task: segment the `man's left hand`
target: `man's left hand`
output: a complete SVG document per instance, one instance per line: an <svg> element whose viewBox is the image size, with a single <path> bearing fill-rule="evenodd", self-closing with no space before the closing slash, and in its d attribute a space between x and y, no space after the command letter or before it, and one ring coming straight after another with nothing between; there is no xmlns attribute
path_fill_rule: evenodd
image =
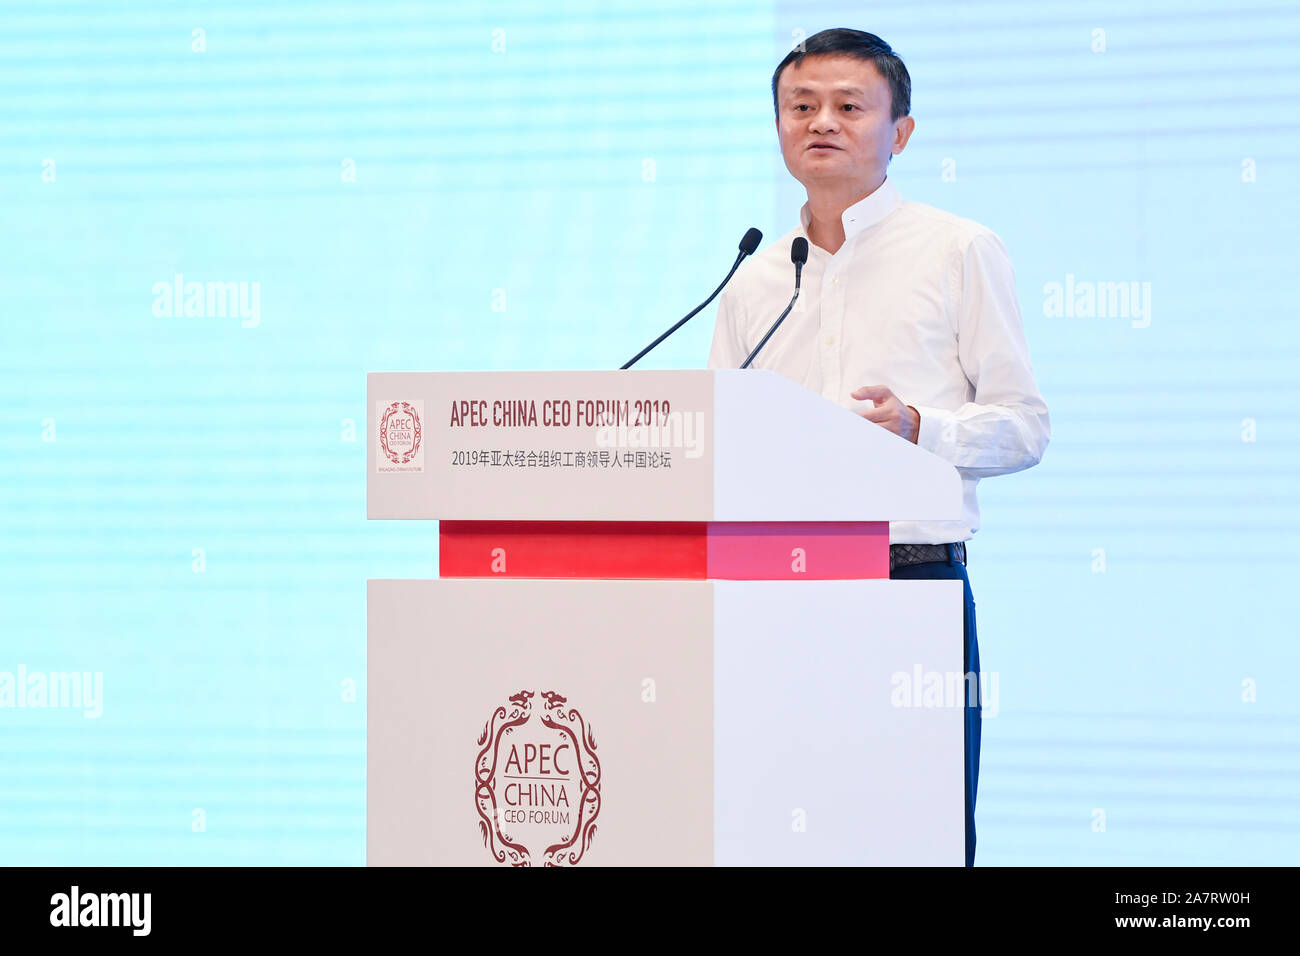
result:
<svg viewBox="0 0 1300 956"><path fill-rule="evenodd" d="M875 406L858 412L861 416L916 444L918 438L920 418L919 412L911 406L906 405L888 388L882 385L867 385L859 388L850 394L852 398L859 401L871 400Z"/></svg>

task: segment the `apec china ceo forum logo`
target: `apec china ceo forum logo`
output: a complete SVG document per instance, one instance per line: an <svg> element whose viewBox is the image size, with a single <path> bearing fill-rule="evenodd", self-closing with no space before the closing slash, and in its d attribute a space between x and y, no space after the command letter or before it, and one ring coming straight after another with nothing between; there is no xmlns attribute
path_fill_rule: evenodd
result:
<svg viewBox="0 0 1300 956"><path fill-rule="evenodd" d="M399 472L423 472L423 461L420 453L423 436L423 400L411 401L377 402L378 434L381 455L377 469L380 473Z"/></svg>
<svg viewBox="0 0 1300 956"><path fill-rule="evenodd" d="M567 699L554 691L545 691L535 710L533 691L522 690L510 697L507 704L497 707L478 738L475 799L482 839L495 860L515 867L577 865L591 846L601 805L601 773L593 732L576 709L567 706Z"/></svg>

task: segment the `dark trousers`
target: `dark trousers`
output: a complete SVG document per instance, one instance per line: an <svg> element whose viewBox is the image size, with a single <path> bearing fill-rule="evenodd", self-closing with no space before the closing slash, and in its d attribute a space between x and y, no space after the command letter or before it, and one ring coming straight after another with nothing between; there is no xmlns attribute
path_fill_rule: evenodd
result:
<svg viewBox="0 0 1300 956"><path fill-rule="evenodd" d="M975 605L965 565L951 559L951 548L948 562L932 562L900 567L890 572L890 579L959 579L963 581L964 597L964 673L974 674L976 688L979 680L979 659L976 628ZM981 712L979 699L972 705L967 692L964 717L965 769L964 775L966 866L974 866L976 839L974 816L979 764L981 724Z"/></svg>

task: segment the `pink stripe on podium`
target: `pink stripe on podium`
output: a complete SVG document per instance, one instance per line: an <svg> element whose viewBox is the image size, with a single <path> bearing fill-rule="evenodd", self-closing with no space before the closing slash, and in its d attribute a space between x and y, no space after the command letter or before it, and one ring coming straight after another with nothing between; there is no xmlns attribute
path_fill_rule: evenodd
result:
<svg viewBox="0 0 1300 956"><path fill-rule="evenodd" d="M708 577L716 579L749 580L806 580L889 578L889 522L830 523L710 523L708 527Z"/></svg>

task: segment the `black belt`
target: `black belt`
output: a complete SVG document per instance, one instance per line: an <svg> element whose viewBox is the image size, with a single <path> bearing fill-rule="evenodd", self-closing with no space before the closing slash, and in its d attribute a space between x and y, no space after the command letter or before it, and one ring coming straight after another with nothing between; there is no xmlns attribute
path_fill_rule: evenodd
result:
<svg viewBox="0 0 1300 956"><path fill-rule="evenodd" d="M966 565L966 548L965 541L947 544L894 544L890 546L890 570L892 571L899 567L935 562L949 563L951 554L951 560Z"/></svg>

